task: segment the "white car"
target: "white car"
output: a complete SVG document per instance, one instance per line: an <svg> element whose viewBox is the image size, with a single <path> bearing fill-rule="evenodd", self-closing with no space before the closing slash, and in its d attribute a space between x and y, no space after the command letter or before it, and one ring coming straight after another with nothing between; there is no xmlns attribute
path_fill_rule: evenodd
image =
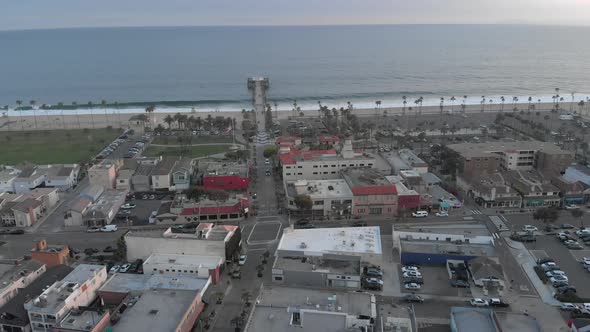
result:
<svg viewBox="0 0 590 332"><path fill-rule="evenodd" d="M270 160L269 159L265 159L264 164L266 165L270 165Z"/></svg>
<svg viewBox="0 0 590 332"><path fill-rule="evenodd" d="M428 216L428 212L426 211L415 211L417 212L413 212L412 215L413 217L418 218L426 217Z"/></svg>
<svg viewBox="0 0 590 332"><path fill-rule="evenodd" d="M114 267L113 265L109 271L109 273L113 274L119 272L121 267L120 265L114 265Z"/></svg>
<svg viewBox="0 0 590 332"><path fill-rule="evenodd" d="M583 257L581 263L586 265L590 265L590 257Z"/></svg>
<svg viewBox="0 0 590 332"><path fill-rule="evenodd" d="M419 284L415 283L405 283L404 286L405 289L410 290L419 290L421 288Z"/></svg>
<svg viewBox="0 0 590 332"><path fill-rule="evenodd" d="M87 230L87 232L91 232L89 233L96 232L100 232L101 230L101 228L99 227L89 227Z"/></svg>
<svg viewBox="0 0 590 332"><path fill-rule="evenodd" d="M403 265L402 270L403 273L411 271L417 271L415 272L419 271L418 267L414 266L404 266Z"/></svg>
<svg viewBox="0 0 590 332"><path fill-rule="evenodd" d="M435 214L438 217L448 217L449 215L447 211L440 211Z"/></svg>
<svg viewBox="0 0 590 332"><path fill-rule="evenodd" d="M479 298L474 298L470 300L470 304L473 306L480 307L485 307L489 305L487 301L483 299Z"/></svg>
<svg viewBox="0 0 590 332"><path fill-rule="evenodd" d="M572 303L562 303L560 307L561 310L566 311L571 311L578 308L577 307L577 306Z"/></svg>
<svg viewBox="0 0 590 332"><path fill-rule="evenodd" d="M122 265L119 270L120 273L127 273L131 267L131 264L127 263L123 265Z"/></svg>
<svg viewBox="0 0 590 332"><path fill-rule="evenodd" d="M417 271L408 271L403 273L403 277L421 277L421 273Z"/></svg>
<svg viewBox="0 0 590 332"><path fill-rule="evenodd" d="M247 257L246 255L241 255L239 258L239 265L244 265L246 261Z"/></svg>
<svg viewBox="0 0 590 332"><path fill-rule="evenodd" d="M583 308L586 310L590 310L590 303L583 303Z"/></svg>
<svg viewBox="0 0 590 332"><path fill-rule="evenodd" d="M590 234L590 229L584 229L574 232L577 233L575 234L579 236L581 235Z"/></svg>
<svg viewBox="0 0 590 332"><path fill-rule="evenodd" d="M533 232L538 231L538 228L532 225L524 225L522 228L523 231L528 232Z"/></svg>
<svg viewBox="0 0 590 332"><path fill-rule="evenodd" d="M565 208L567 210L572 210L579 209L581 208L577 205L569 204L571 205L566 205Z"/></svg>
<svg viewBox="0 0 590 332"><path fill-rule="evenodd" d="M127 203L123 205L120 207L123 209L132 209L136 207L136 204L132 203Z"/></svg>
<svg viewBox="0 0 590 332"><path fill-rule="evenodd" d="M561 276L554 276L549 278L549 280L553 285L553 283L564 282L569 282L569 280L567 276L563 275Z"/></svg>

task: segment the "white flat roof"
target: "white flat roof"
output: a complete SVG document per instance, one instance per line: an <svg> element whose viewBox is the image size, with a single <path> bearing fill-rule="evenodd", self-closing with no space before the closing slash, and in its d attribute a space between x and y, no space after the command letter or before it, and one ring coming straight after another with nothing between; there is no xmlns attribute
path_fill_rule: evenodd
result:
<svg viewBox="0 0 590 332"><path fill-rule="evenodd" d="M184 265L197 266L204 267L212 269L223 263L224 259L220 256L208 256L186 255L162 254L153 254L147 258L144 264L169 264Z"/></svg>
<svg viewBox="0 0 590 332"><path fill-rule="evenodd" d="M303 189L305 194L309 195L313 199L338 198L352 198L353 194L345 180L341 179L331 179L327 180L304 180L290 181L287 183L289 194L293 196L293 197L297 195L297 188Z"/></svg>
<svg viewBox="0 0 590 332"><path fill-rule="evenodd" d="M379 227L343 227L341 228L293 229L285 229L282 237L278 246L278 250L293 251L301 251L308 256L319 256L326 253L355 254L382 254L380 231Z"/></svg>

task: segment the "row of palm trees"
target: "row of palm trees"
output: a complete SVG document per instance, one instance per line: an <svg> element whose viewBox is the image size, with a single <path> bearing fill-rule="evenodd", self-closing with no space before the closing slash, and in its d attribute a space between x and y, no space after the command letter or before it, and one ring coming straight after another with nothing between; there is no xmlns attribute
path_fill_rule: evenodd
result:
<svg viewBox="0 0 590 332"><path fill-rule="evenodd" d="M168 114L163 120L168 126L168 129L172 129L172 124L176 123L178 129L183 129L198 130L202 129L209 130L216 128L219 130L222 130L226 128L233 127L235 119L230 117L224 117L220 116L214 117L209 113L205 119L203 119L199 116L195 117L192 115L188 116L185 114L177 113L173 115Z"/></svg>
<svg viewBox="0 0 590 332"><path fill-rule="evenodd" d="M81 128L81 124L79 115L78 110L78 103L75 101L71 103L71 106L67 106L62 102L58 102L57 105L61 112L62 125L65 130L66 126L64 115L64 108L69 108L74 109L77 121L78 128ZM23 100L16 100L15 102L17 106L15 110L19 112L19 121L21 124L21 129L24 130L24 123L22 117L22 111L27 109L22 105L24 104ZM34 100L30 100L28 103L33 113L34 124L34 128L37 129L38 127L37 114L37 110L35 107L38 101ZM95 125L93 108L95 105L92 101L88 101L86 105L90 112L92 127L95 128ZM47 122L50 123L51 122L49 112L51 108L48 104L40 104L39 109L46 111ZM106 106L107 105L107 101L103 99L99 104L103 106L105 118L108 126L110 125L109 117ZM119 122L121 122L121 114L122 113L118 112ZM118 105L118 101L113 104ZM3 108L8 109L8 105Z"/></svg>

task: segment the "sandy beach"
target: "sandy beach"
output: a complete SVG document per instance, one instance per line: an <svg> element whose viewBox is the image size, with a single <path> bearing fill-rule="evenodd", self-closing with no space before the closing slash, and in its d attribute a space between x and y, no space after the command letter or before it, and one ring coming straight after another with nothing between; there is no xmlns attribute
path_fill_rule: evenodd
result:
<svg viewBox="0 0 590 332"><path fill-rule="evenodd" d="M25 130L42 130L90 128L104 128L108 126L127 128L137 128L141 126L141 122L129 120L134 116L147 113L122 113L115 110L107 110L106 116L104 111L94 110L93 115L87 114L66 114L47 114L42 110L38 110L36 117L28 114L21 117L18 112L10 111L8 116L0 117L0 131ZM395 107L391 108L379 108L353 109L353 113L360 117L383 115L385 111L388 116L400 115L404 112L402 107ZM213 117L219 116L235 118L239 123L242 119L242 112L235 111L215 112L197 111L199 112L184 112L184 114L205 119L209 114ZM300 113L290 110L281 110L277 112L273 111L273 115L278 114L279 121L291 117L300 117ZM167 128L164 118L171 113L159 113L157 109L153 114L155 127L160 124ZM423 106L420 114L435 114L440 113L440 106ZM553 103L535 103L535 111L548 112L553 107ZM501 104L493 104L485 106L484 113L493 113L500 112ZM480 113L482 105L467 105L465 113ZM318 110L302 110L305 116L318 116ZM559 104L562 111L569 112L571 103L564 102ZM505 103L503 112L513 112L513 103ZM405 111L414 116L419 108L407 106ZM527 103L516 104L519 111L526 111L528 107ZM457 114L461 112L461 105L453 105L452 114ZM589 108L586 104L582 109L581 115L589 116ZM580 107L574 103L572 110L580 113ZM451 112L451 105L445 105L444 109L445 113Z"/></svg>

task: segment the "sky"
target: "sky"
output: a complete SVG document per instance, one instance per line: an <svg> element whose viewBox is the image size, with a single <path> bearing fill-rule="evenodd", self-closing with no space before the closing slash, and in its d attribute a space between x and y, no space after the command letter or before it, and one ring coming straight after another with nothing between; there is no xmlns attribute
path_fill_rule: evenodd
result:
<svg viewBox="0 0 590 332"><path fill-rule="evenodd" d="M3 0L0 9L0 30L44 29L51 28L141 26L200 26L223 25L325 25L370 24L537 24L560 25L590 25L590 0Z"/></svg>

